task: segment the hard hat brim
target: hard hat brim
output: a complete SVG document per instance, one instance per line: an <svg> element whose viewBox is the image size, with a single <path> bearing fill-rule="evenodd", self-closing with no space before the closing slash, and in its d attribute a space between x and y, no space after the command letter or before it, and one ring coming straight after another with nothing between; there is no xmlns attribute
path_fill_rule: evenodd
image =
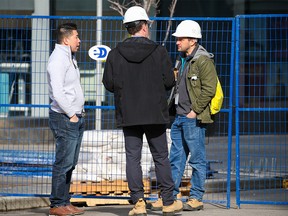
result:
<svg viewBox="0 0 288 216"><path fill-rule="evenodd" d="M177 37L191 38L201 39L201 37L193 37L186 35L180 34L176 32L172 34L172 36Z"/></svg>

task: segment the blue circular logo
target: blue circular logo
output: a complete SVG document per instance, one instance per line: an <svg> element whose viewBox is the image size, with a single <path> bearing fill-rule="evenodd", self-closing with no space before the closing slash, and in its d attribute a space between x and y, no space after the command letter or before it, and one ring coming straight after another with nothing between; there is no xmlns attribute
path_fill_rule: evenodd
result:
<svg viewBox="0 0 288 216"><path fill-rule="evenodd" d="M109 52L110 52L111 48L107 47L109 46L103 45L96 45L90 48L88 53L90 58L92 58L94 60L106 60L107 57Z"/></svg>

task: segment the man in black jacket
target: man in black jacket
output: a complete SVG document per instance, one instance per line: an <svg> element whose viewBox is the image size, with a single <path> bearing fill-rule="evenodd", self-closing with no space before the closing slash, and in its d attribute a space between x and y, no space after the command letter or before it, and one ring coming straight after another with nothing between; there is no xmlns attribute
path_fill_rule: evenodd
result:
<svg viewBox="0 0 288 216"><path fill-rule="evenodd" d="M169 118L167 102L167 90L169 90L174 86L175 82L172 63L166 49L149 39L149 28L150 20L145 10L141 7L137 6L133 6L126 11L123 22L128 32L131 36L112 49L108 55L103 76L103 83L106 89L114 94L116 113L117 126L122 127L125 139L126 161L126 172L130 194L134 207L129 213L129 215L147 215L145 206L141 164L141 153L143 142L143 136L145 133L154 162L157 180L161 188L161 196L163 200L163 215L174 215L174 213L182 210L183 206L182 201L174 201L173 194L174 185L171 173L171 169L168 157L168 150L166 136L166 126L169 122Z"/></svg>

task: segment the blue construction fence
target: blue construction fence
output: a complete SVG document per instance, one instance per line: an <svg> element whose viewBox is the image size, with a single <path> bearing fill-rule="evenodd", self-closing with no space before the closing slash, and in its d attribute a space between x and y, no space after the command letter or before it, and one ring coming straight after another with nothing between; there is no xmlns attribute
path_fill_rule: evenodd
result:
<svg viewBox="0 0 288 216"><path fill-rule="evenodd" d="M129 200L129 191L126 180L124 139L121 130L115 127L113 95L106 91L101 82L105 61L96 61L90 58L88 54L90 48L96 45L103 45L113 48L128 36L123 26L121 17L68 17L46 16L0 16L0 191L0 196L49 196L51 187L51 171L54 158L54 141L48 125L49 100L46 73L47 60L56 42L54 32L58 25L65 22L76 22L81 41L81 47L76 56L81 75L81 80L85 96L86 124L78 165L73 173L71 191L73 198L93 199L100 198L122 200ZM215 63L225 96L222 109L215 117L215 123L208 126L206 142L207 158L206 192L203 201L223 205L228 208L235 203L239 208L241 204L264 204L287 205L288 201L288 149L287 145L288 119L287 97L288 93L288 15L244 15L231 18L205 18L201 17L169 18L152 18L151 39L166 47L173 61L177 54L175 38L171 35L182 20L189 19L197 21L201 25L203 37L200 42L207 50L215 55ZM145 136L142 158L143 179L146 199L151 200L158 196L159 190L155 176L154 166ZM181 194L184 199L189 193L189 181L192 169L187 165L182 181ZM171 145L170 132L167 128L168 145Z"/></svg>

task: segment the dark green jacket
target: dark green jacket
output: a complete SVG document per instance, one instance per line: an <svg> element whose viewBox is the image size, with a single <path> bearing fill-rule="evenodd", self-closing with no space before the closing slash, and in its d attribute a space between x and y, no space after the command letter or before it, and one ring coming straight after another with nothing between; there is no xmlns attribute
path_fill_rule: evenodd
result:
<svg viewBox="0 0 288 216"><path fill-rule="evenodd" d="M214 96L216 91L217 79L217 74L213 59L213 54L208 53L201 45L192 60L190 60L189 69L187 74L186 79L187 88L192 106L191 108L197 115L197 119L202 123L214 123L211 117L210 108L210 101Z"/></svg>

